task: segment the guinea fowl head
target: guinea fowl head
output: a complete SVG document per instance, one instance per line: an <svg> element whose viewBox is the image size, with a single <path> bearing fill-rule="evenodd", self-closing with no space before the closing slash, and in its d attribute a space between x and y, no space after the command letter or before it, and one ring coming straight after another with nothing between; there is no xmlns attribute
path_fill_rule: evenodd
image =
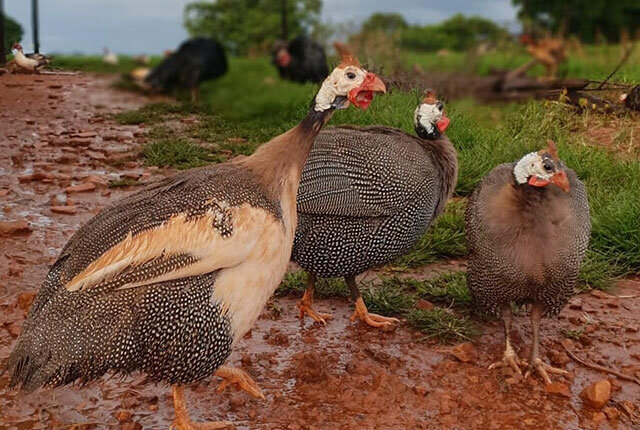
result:
<svg viewBox="0 0 640 430"><path fill-rule="evenodd" d="M22 52L23 50L22 46L18 43L14 43L11 49L14 50L16 50Z"/></svg>
<svg viewBox="0 0 640 430"><path fill-rule="evenodd" d="M366 109L370 104L373 98L374 93L378 92L385 93L386 89L385 85L374 73L368 72L363 68L355 57L345 47L339 51L341 55L341 62L329 75L325 80L315 98L313 108L317 112L321 112L330 109L343 109L348 107L350 103L361 109Z"/></svg>
<svg viewBox="0 0 640 430"><path fill-rule="evenodd" d="M563 165L558 158L556 144L552 141L548 139L548 147L537 152L533 152L526 155L518 161L513 171L516 182L521 185L527 184L533 187L545 187L550 184L554 184L562 190L566 192L570 191L570 185Z"/></svg>
<svg viewBox="0 0 640 430"><path fill-rule="evenodd" d="M450 119L444 114L444 104L437 98L437 94L431 89L425 90L423 98L414 113L414 124L416 132L420 137L427 139L435 139L445 132L450 123Z"/></svg>
<svg viewBox="0 0 640 430"><path fill-rule="evenodd" d="M274 58L275 63L280 67L286 68L290 65L292 57L288 49L288 45L286 41L279 40L274 43L272 50Z"/></svg>

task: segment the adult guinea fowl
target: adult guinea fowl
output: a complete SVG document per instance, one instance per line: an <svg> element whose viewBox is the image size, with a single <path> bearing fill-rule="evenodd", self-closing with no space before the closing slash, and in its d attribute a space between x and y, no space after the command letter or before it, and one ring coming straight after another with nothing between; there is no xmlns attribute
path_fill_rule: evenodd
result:
<svg viewBox="0 0 640 430"><path fill-rule="evenodd" d="M146 84L150 86L152 90L160 92L167 92L175 88L185 88L190 90L192 101L196 101L198 97L198 87L201 82L219 77L225 74L227 70L227 59L224 49L221 44L210 38L199 37L183 42L177 50L166 58L148 74L145 80Z"/></svg>
<svg viewBox="0 0 640 430"><path fill-rule="evenodd" d="M38 53L25 54L23 51L23 47L18 43L16 43L12 46L12 50L16 52L14 57L15 63L23 69L33 72L39 72L41 68L50 63L49 59L43 55Z"/></svg>
<svg viewBox="0 0 640 430"><path fill-rule="evenodd" d="M142 370L151 380L172 383L177 420L173 423L178 429L219 428L229 423L213 423L202 427L190 422L185 402L182 385L203 380L214 373L226 380L222 384L234 383L255 396L261 396L261 390L243 371L222 365L228 357L232 347L249 330L284 275L289 261L297 221L296 197L300 176L307 156L320 129L336 110L346 108L351 103L360 108L367 108L375 92L385 92L385 86L374 74L366 72L354 58L345 58L323 83L303 122L265 144L249 157L237 162L215 165L178 174L112 204L82 227L67 243L47 275L30 311L22 333L8 361L12 387L18 385L29 391L41 386L59 386L79 380L84 384L107 373L126 374Z"/></svg>
<svg viewBox="0 0 640 430"><path fill-rule="evenodd" d="M443 114L443 104L438 101L434 92L428 89L420 105L415 109L414 122L418 138L398 129L385 127L338 127L320 132L303 171L298 196L298 225L291 259L309 272L308 288L298 305L302 319L307 313L314 321L324 323L331 315L313 311L312 304L316 275L324 277L344 276L356 306L352 319L359 318L372 327L385 327L399 320L368 313L355 281L355 275L393 260L407 251L416 243L431 223L442 211L453 191L457 180L457 153L447 137L442 135L450 121Z"/></svg>
<svg viewBox="0 0 640 430"><path fill-rule="evenodd" d="M563 374L563 370L554 368L542 361L539 351L539 327L542 314L553 316L560 312L572 294L582 260L587 249L590 233L589 207L584 185L572 170L566 167L558 158L555 144L549 140L549 148L528 154L515 163L499 165L486 176L471 196L466 213L467 236L470 252L468 271L468 284L479 309L502 316L505 327L506 347L503 360L490 366L510 365L519 374L522 363L510 344L511 315L510 303L532 303L531 320L533 328L533 344L527 376L534 369L548 385L551 381L548 373Z"/></svg>
<svg viewBox="0 0 640 430"><path fill-rule="evenodd" d="M300 36L287 43L284 41L278 41L274 44L273 51L273 61L277 68L281 78L301 83L309 82L316 83L322 82L328 74L327 62L324 50L319 44L304 36Z"/></svg>

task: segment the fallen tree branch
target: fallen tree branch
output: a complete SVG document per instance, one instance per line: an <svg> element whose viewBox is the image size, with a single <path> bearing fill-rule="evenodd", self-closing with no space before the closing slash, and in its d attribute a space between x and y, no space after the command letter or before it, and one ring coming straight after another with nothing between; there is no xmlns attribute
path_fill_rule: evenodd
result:
<svg viewBox="0 0 640 430"><path fill-rule="evenodd" d="M579 363L588 368L602 372L614 375L622 379L634 382L640 385L640 379L633 377L612 369L593 363L588 362L580 358L576 354L569 350L566 346L562 345L567 354L574 360Z"/></svg>

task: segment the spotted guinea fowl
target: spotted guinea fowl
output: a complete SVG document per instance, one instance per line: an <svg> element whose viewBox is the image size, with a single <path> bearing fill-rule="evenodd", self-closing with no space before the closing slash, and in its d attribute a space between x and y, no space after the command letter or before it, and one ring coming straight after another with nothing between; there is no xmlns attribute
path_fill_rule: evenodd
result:
<svg viewBox="0 0 640 430"><path fill-rule="evenodd" d="M551 382L548 373L566 373L543 362L539 353L539 327L542 314L554 316L562 310L572 293L588 244L590 233L589 207L584 185L577 177L574 171L566 167L558 158L555 144L550 141L547 149L528 154L515 163L499 165L486 176L471 196L466 213L467 239L470 251L468 270L468 284L479 308L503 318L505 327L506 347L503 360L491 366L508 365L519 373L521 362L512 348L509 338L511 319L510 303L532 303L531 320L533 328L533 344L528 373L535 370L547 384Z"/></svg>
<svg viewBox="0 0 640 430"><path fill-rule="evenodd" d="M173 424L180 429L201 428L189 420L182 385L203 380L214 373L224 379L223 384L234 383L255 396L261 396L261 390L243 371L223 365L235 344L249 330L284 275L289 261L297 221L296 198L299 180L305 161L319 131L336 109L346 108L351 103L360 108L367 108L375 92L385 92L384 84L374 74L366 72L354 58L345 58L323 83L303 122L265 144L250 157L233 163L215 165L178 174L112 204L82 227L67 243L47 275L30 311L22 333L8 361L12 386L20 385L27 392L41 386L58 386L78 381L86 383L107 373L124 374L142 370L152 381L172 383L177 420ZM229 423L214 423L205 428L218 428Z"/></svg>
<svg viewBox="0 0 640 430"><path fill-rule="evenodd" d="M296 38L289 42L281 41L277 41L274 45L273 50L273 62L277 68L281 78L301 83L309 82L316 83L322 82L328 73L327 63L324 49L317 43L303 35Z"/></svg>
<svg viewBox="0 0 640 430"><path fill-rule="evenodd" d="M228 71L227 58L223 46L218 42L209 38L200 37L184 41L177 50L169 55L145 77L145 82L152 90L160 92L168 92L175 88L185 88L190 90L192 101L196 101L198 97L198 87L200 83L222 76Z"/></svg>
<svg viewBox="0 0 640 430"><path fill-rule="evenodd" d="M298 225L291 259L309 272L308 288L299 304L301 319L305 313L317 322L324 323L330 315L314 311L312 306L315 276L329 277L344 276L356 307L352 320L359 318L375 328L391 325L396 319L368 313L355 281L356 276L371 268L391 261L409 250L419 239L432 222L441 212L453 192L457 179L457 153L447 137L442 135L450 121L443 114L443 104L438 101L434 92L428 89L420 105L415 109L414 122L418 138L398 129L385 127L338 127L320 132L303 171L298 196Z"/></svg>

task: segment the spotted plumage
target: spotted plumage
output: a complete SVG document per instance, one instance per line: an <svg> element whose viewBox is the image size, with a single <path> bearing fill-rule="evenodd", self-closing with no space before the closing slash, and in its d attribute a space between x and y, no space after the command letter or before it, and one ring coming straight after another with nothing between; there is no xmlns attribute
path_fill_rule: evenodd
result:
<svg viewBox="0 0 640 430"><path fill-rule="evenodd" d="M562 309L571 295L588 245L590 230L589 207L584 186L571 169L565 169L572 189L566 194L555 186L537 187L516 184L514 180L515 163L500 165L485 177L471 196L466 212L467 238L470 252L468 271L468 284L480 308L498 315L504 305L513 302L521 303L535 301L543 302L547 313L554 315Z"/></svg>
<svg viewBox="0 0 640 430"><path fill-rule="evenodd" d="M233 239L233 225L241 215L236 209L244 205L266 211L275 222L282 219L280 204L258 185L251 171L238 163L211 167L180 174L151 186L108 207L81 228L68 242L48 275L34 303L9 365L15 369L12 382L21 382L27 390L43 385L61 385L75 380L90 381L107 372L128 373L136 369L146 372L152 380L186 384L207 377L228 358L234 337L230 316L222 311L223 305L215 296L218 268L204 268L168 279L166 275L180 273L206 260L206 254L194 255L187 252L176 252L171 240L139 260L129 260L89 282L74 281L79 275L89 277L105 269L91 266L127 241L134 243L144 236L159 242L165 234L162 229L179 219L200 229L193 234L206 231L222 242ZM186 230L175 231L188 247L194 244ZM113 259L121 262L127 251L121 249ZM138 246L131 251L137 256L145 255ZM201 227L198 220L206 220ZM148 242L145 249L153 248Z"/></svg>
<svg viewBox="0 0 640 430"><path fill-rule="evenodd" d="M457 166L455 152L445 136L441 138L450 149L449 159L440 160L438 146L399 130L382 127L338 127L321 132L305 165L298 194L298 225L292 259L306 269L324 277L357 275L368 269L393 260L410 249L442 210L455 185Z"/></svg>
<svg viewBox="0 0 640 430"><path fill-rule="evenodd" d="M567 168L558 158L555 143L550 141L547 150L527 154L516 163L499 165L484 178L469 199L466 215L467 240L470 252L467 275L468 285L479 309L502 317L505 329L505 352L502 360L489 367L508 365L519 374L522 363L509 340L512 323L510 303L531 304L532 344L528 373L536 371L548 385L552 382L549 374L567 374L565 370L553 367L543 361L540 354L539 337L541 319L544 314L556 316L566 304L573 292L583 258L587 250L590 233L589 207L585 188L573 170Z"/></svg>
<svg viewBox="0 0 640 430"><path fill-rule="evenodd" d="M367 313L355 281L355 276L371 268L392 261L408 251L420 238L431 223L443 210L455 187L458 166L456 152L446 136L440 134L447 126L438 128L437 124L443 117L443 105L430 96L416 111L415 122L417 133L425 138L413 136L401 130L385 127L356 127L344 126L320 132L303 171L297 201L299 222L291 259L313 275L306 293L299 305L302 316L306 311L315 321L324 322L324 317L317 315L311 308L315 275L326 277L345 276L355 302L358 315L372 326L377 324L370 316L381 320L385 318Z"/></svg>

